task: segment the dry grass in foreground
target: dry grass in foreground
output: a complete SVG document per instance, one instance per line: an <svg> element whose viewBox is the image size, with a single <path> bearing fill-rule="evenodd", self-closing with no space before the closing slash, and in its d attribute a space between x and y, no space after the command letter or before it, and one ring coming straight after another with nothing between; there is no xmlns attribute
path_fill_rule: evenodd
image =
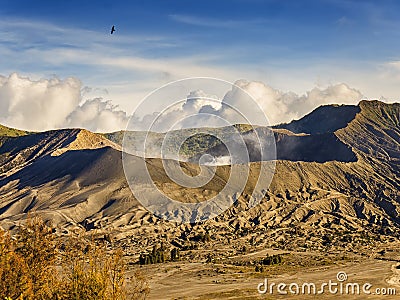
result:
<svg viewBox="0 0 400 300"><path fill-rule="evenodd" d="M82 238L68 238L65 242L61 243L49 227L39 218L28 219L17 235L13 236L5 232L0 231L0 299L25 299L29 300L44 299L54 299L58 300L69 299L81 300L88 299L110 299L114 300L137 299L143 299L149 294L149 288L145 278L138 273L131 279L130 290L126 290L125 265L120 249L107 253L103 247Z"/></svg>

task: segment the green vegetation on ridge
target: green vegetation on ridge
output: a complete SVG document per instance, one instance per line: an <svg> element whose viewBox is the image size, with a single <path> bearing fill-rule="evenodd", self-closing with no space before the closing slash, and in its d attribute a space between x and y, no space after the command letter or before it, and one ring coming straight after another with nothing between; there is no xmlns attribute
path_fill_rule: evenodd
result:
<svg viewBox="0 0 400 300"><path fill-rule="evenodd" d="M29 134L29 132L8 127L1 125L0 126L0 137L16 137L25 135Z"/></svg>

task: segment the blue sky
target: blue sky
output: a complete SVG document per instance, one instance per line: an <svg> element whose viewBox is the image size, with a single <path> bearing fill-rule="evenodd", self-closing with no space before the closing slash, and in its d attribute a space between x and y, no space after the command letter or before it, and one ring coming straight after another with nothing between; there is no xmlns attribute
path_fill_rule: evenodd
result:
<svg viewBox="0 0 400 300"><path fill-rule="evenodd" d="M400 93L400 1L349 1L345 0L303 1L244 0L194 1L34 1L2 0L0 8L0 75L7 76L14 72L33 79L57 77L62 78L75 77L92 90L84 97L101 97L109 99L128 113L148 93L161 85L173 80L194 76L210 76L232 81L243 79L262 82L285 92L292 91L301 95L314 88L344 83L359 91L367 98L386 98L397 101ZM117 30L113 36L108 33L113 24Z"/></svg>

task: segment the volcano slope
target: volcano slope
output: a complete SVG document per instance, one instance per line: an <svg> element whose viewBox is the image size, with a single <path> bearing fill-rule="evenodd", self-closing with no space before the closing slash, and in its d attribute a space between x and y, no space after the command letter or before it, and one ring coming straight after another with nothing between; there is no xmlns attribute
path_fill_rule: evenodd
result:
<svg viewBox="0 0 400 300"><path fill-rule="evenodd" d="M55 225L59 234L67 234L78 229L102 235L106 232L129 253L136 254L158 242L186 249L215 247L220 244L228 246L231 254L240 252L244 245L250 249L261 247L276 247L287 250L306 249L325 251L332 249L343 249L356 252L370 252L385 243L397 241L399 237L400 215L400 191L399 181L400 145L400 104L387 104L377 101L362 101L356 106L322 106L299 120L272 128L278 145L275 175L259 205L250 208L249 199L260 175L260 165L270 162L261 162L254 156L244 193L235 196L236 201L225 213L205 222L193 224L178 224L157 218L140 205L130 190L123 171L120 146L104 137L112 138L113 134L101 135L78 129L58 130L40 133L24 133L19 136L2 135L0 153L0 223L3 228L12 230L30 213L38 214ZM140 166L145 159L146 167L158 189L175 200L186 202L204 201L219 193L229 178L231 166L218 166L214 178L205 186L198 188L184 188L169 179L163 168L162 162L159 158L146 159L131 155L129 162L139 178L147 171ZM184 172L193 176L199 173L199 166L193 163L180 162ZM207 232L212 239L206 243L197 237ZM243 130L242 135L252 135L251 130L263 131L263 128ZM141 186L139 181L138 188L144 193L149 191L146 185ZM213 144L206 152L212 154L218 145Z"/></svg>

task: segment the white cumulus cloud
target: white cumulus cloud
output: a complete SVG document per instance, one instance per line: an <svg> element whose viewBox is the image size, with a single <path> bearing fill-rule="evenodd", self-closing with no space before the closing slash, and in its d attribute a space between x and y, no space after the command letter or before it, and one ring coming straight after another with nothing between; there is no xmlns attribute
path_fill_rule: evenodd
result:
<svg viewBox="0 0 400 300"><path fill-rule="evenodd" d="M302 95L291 92L284 92L273 88L261 82L255 81L238 80L235 84L249 94L258 104L269 119L270 124L274 125L283 122L288 122L294 119L299 118L310 112L314 109L321 105L332 104L356 104L364 97L358 90L354 89L343 83L329 86L325 88L320 88L316 87ZM249 109L241 98L235 96L235 87L225 96L224 100L238 107L243 107L243 110Z"/></svg>
<svg viewBox="0 0 400 300"><path fill-rule="evenodd" d="M57 78L34 80L14 73L7 77L0 75L0 123L4 125L27 130L38 131L69 127L80 127L95 131L107 131L118 130L125 127L127 120L126 113L120 110L109 101L105 101L100 98L84 101L82 104L82 94L85 91L80 80L72 77L62 80Z"/></svg>
<svg viewBox="0 0 400 300"><path fill-rule="evenodd" d="M79 104L81 100L80 96L81 82L77 79L73 78L69 78L62 80L55 78L35 81L14 73L8 77L0 76L0 123L19 128L33 130L40 130L58 128L63 126L67 117Z"/></svg>
<svg viewBox="0 0 400 300"><path fill-rule="evenodd" d="M329 86L325 88L314 88L302 95L291 92L280 91L262 82L254 81L238 80L232 87L221 99L207 92L207 86L202 90L195 90L186 95L186 100L182 103L167 110L160 114L156 112L141 118L135 116L134 123L138 125L136 129L148 129L150 124L154 121L152 131L166 131L172 129L195 127L223 126L234 123L246 123L245 119L238 117L237 112L241 113L253 124L265 125L265 122L256 122L262 119L265 114L272 125L302 117L320 105L329 104L355 104L364 97L360 92L343 83ZM0 75L0 124L27 130L38 131L62 128L81 127L97 132L107 132L125 129L129 116L110 101L101 98L83 99L83 95L87 95L88 89L84 87L79 79L73 77L64 79L55 78L35 80L14 73L7 77ZM255 101L251 100L250 95Z"/></svg>
<svg viewBox="0 0 400 300"><path fill-rule="evenodd" d="M154 125L150 131L168 131L175 124L174 129L197 127L224 126L237 123L249 123L255 125L274 125L300 118L319 106L329 104L356 104L364 97L358 90L354 89L343 83L329 86L325 88L314 88L302 95L291 92L283 92L261 82L255 81L238 80L224 96L222 100L211 101L218 98L200 90L193 91L188 94L185 102L177 108L166 110L158 114L147 115L141 122L135 122L140 125L142 130L154 120Z"/></svg>
<svg viewBox="0 0 400 300"><path fill-rule="evenodd" d="M68 124L68 127L81 127L86 128L90 130L100 132L104 132L117 131L125 128L128 120L129 119L124 111L118 110L118 107L113 105L110 101L105 101L100 98L96 98L94 99L85 101L81 106L75 108L73 112L67 117L66 124Z"/></svg>

